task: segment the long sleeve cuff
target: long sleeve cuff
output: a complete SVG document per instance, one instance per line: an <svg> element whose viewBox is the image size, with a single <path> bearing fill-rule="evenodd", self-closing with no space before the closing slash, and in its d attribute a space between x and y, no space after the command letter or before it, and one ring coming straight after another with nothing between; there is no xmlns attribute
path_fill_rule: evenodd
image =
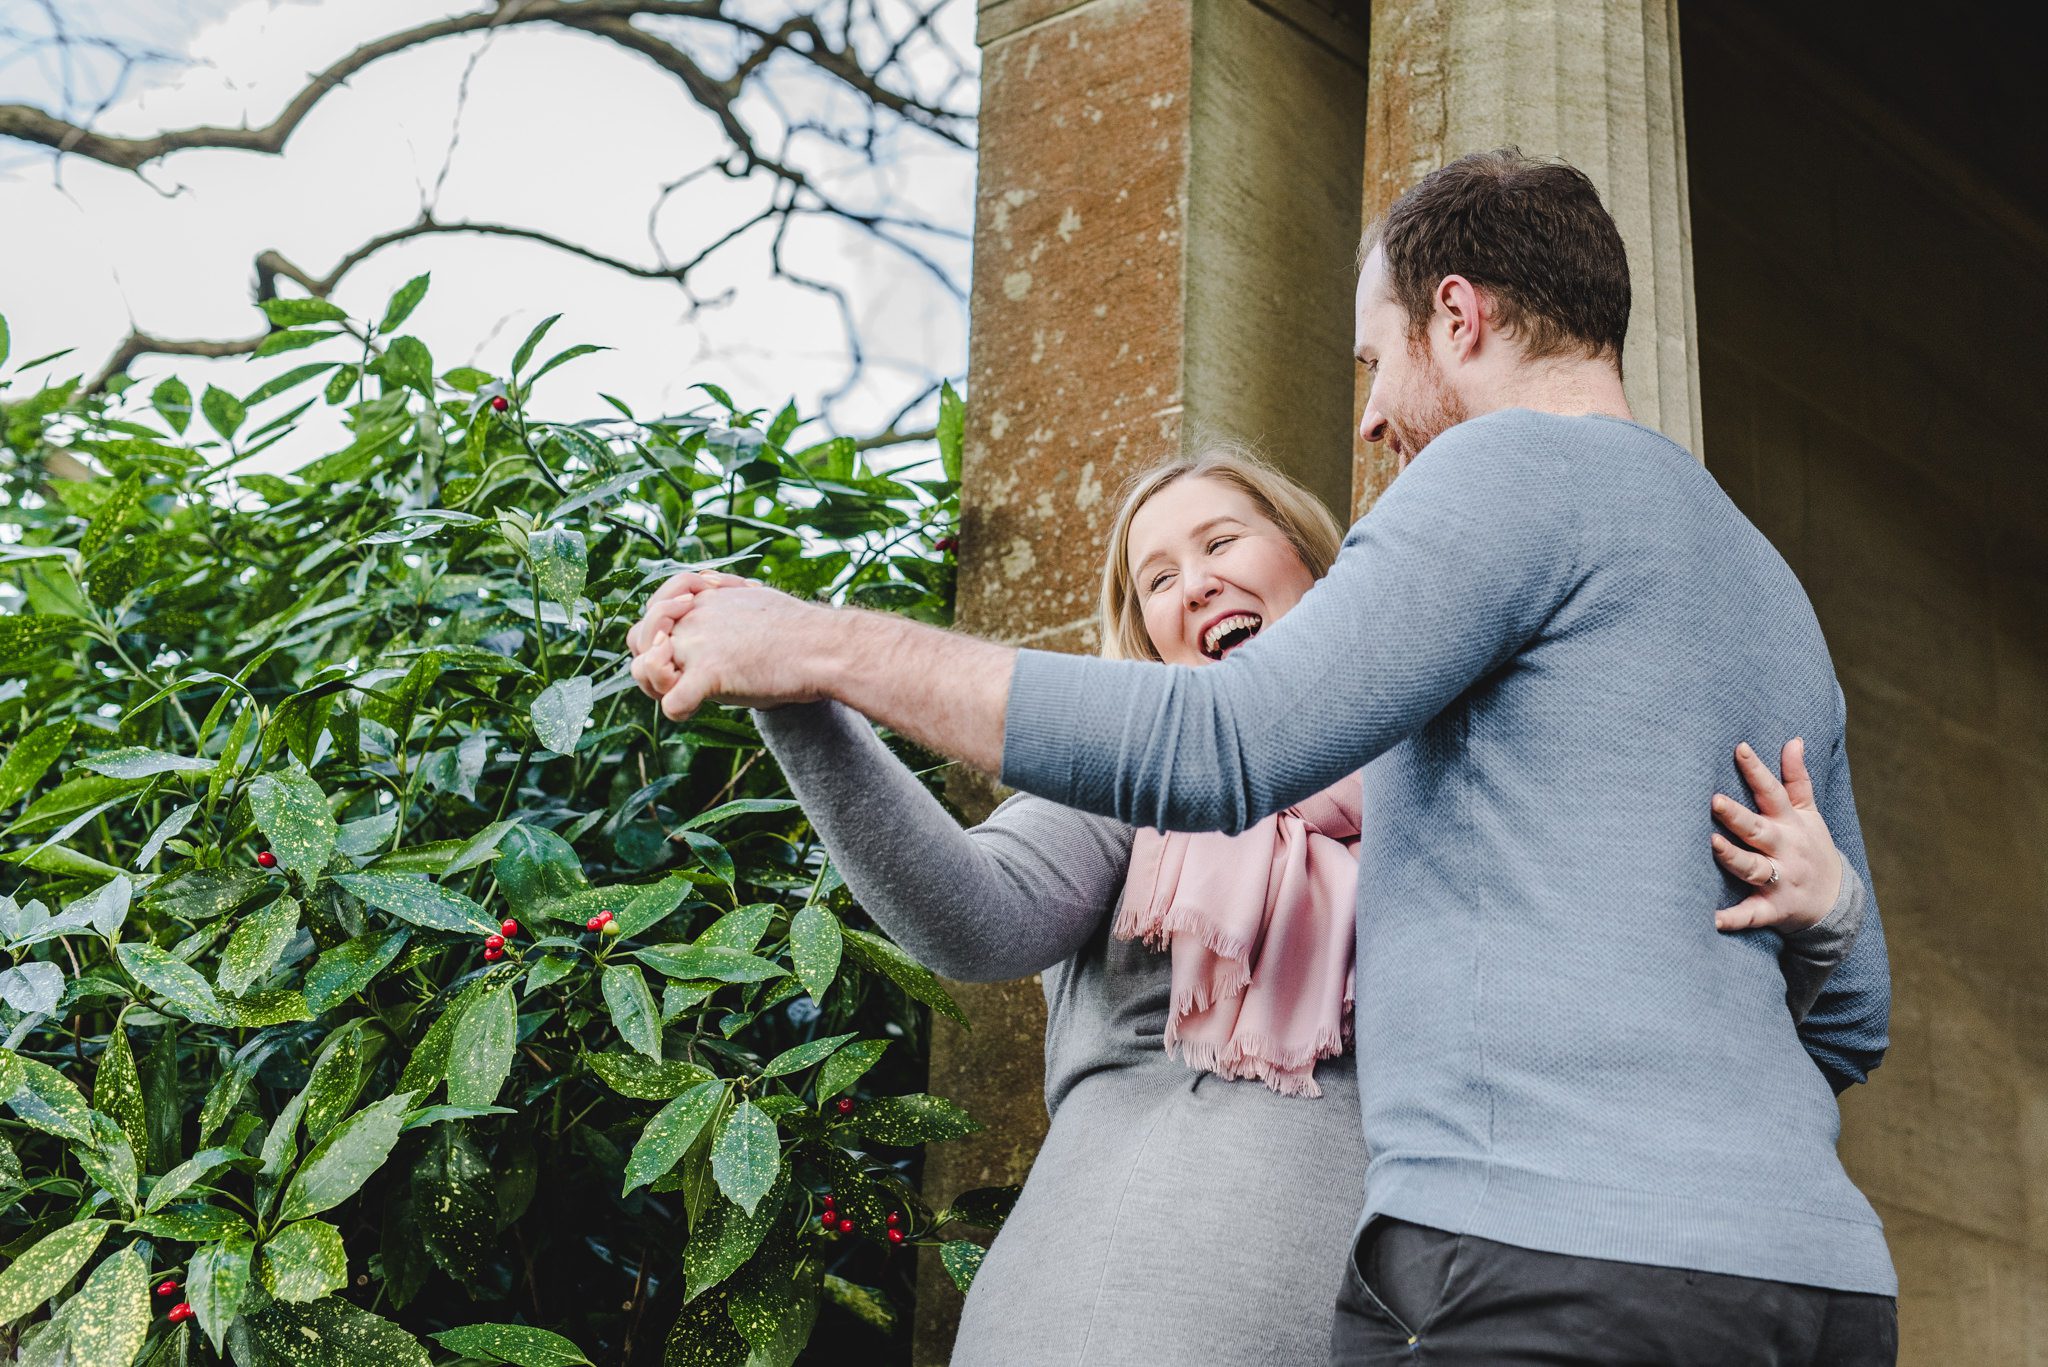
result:
<svg viewBox="0 0 2048 1367"><path fill-rule="evenodd" d="M1868 902L1867 888L1850 861L1837 850L1837 857L1841 867L1841 883L1835 903L1821 920L1803 930L1783 936L1785 944L1779 959L1787 980L1787 1001L1795 1020L1803 1020L1835 968L1847 957L1860 932Z"/></svg>

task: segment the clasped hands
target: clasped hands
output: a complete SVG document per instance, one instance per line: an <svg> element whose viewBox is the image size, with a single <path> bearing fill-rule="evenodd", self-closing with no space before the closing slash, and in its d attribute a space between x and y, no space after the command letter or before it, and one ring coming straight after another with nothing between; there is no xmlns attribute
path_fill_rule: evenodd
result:
<svg viewBox="0 0 2048 1367"><path fill-rule="evenodd" d="M654 592L641 619L626 633L632 674L642 691L660 702L662 712L670 721L690 717L707 701L760 708L823 698L819 664L834 615L831 609L806 602L738 576L711 571L683 571L671 577Z"/></svg>

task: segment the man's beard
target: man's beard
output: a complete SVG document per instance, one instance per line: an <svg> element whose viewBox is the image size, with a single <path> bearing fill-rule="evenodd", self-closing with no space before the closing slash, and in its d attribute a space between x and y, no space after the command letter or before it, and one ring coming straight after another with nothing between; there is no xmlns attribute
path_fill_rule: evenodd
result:
<svg viewBox="0 0 2048 1367"><path fill-rule="evenodd" d="M1468 420L1470 413L1450 385L1425 344L1413 348L1411 354L1416 366L1416 398L1408 411L1399 416L1386 414L1388 425L1406 459L1413 460L1433 440L1451 427Z"/></svg>

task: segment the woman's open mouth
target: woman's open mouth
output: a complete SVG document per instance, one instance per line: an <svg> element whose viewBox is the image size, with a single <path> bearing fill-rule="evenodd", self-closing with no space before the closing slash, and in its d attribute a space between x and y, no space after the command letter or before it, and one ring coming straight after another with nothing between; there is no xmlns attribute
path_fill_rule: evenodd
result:
<svg viewBox="0 0 2048 1367"><path fill-rule="evenodd" d="M1264 621L1255 613L1237 613L1216 622L1204 632L1200 645L1201 653L1213 660L1220 660L1233 649L1251 639L1261 630Z"/></svg>

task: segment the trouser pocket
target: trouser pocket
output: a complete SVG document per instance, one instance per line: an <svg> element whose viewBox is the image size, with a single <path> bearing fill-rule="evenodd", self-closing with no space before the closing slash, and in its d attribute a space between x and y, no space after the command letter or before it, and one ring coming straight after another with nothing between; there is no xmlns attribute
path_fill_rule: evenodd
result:
<svg viewBox="0 0 2048 1367"><path fill-rule="evenodd" d="M1370 1219L1353 1242L1347 1260L1347 1276L1349 1287L1360 1309L1382 1320L1410 1344L1416 1342L1420 1317L1414 1317L1415 1325L1389 1305L1372 1282L1380 1279L1381 1262L1378 1245L1390 1222L1387 1217L1376 1215Z"/></svg>
<svg viewBox="0 0 2048 1367"><path fill-rule="evenodd" d="M1452 1282L1465 1242L1461 1235L1380 1215L1368 1223L1354 1243L1351 1262L1365 1297L1412 1342L1426 1337L1451 1294Z"/></svg>

